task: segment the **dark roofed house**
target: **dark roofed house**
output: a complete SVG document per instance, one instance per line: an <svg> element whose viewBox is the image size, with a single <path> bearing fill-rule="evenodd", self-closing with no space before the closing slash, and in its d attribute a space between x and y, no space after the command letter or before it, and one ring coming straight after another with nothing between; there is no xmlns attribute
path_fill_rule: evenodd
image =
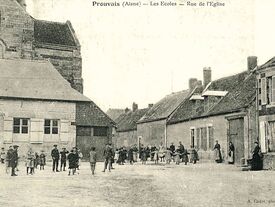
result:
<svg viewBox="0 0 275 207"><path fill-rule="evenodd" d="M167 120L171 115L188 96L189 96L190 90L185 90L179 92L168 95L152 106L138 122L137 129L137 134L142 144L151 145L158 145L162 142L165 146L167 144L166 141L166 124Z"/></svg>
<svg viewBox="0 0 275 207"><path fill-rule="evenodd" d="M91 146L95 146L97 151L99 160L103 160L103 152L105 148L106 144L111 143L113 138L115 125L114 121L109 118L95 103L91 101L92 102L86 103L77 103L76 108L76 122L77 146L81 149L85 159L87 159Z"/></svg>
<svg viewBox="0 0 275 207"><path fill-rule="evenodd" d="M113 139L114 141L115 146L120 147L124 146L127 147L134 146L132 145L138 144L137 127L137 123L140 119L148 111L148 107L144 109L137 109L133 111L133 110L128 111L121 115L120 116L117 120L117 128L116 133L117 131L115 138Z"/></svg>
<svg viewBox="0 0 275 207"><path fill-rule="evenodd" d="M256 122L256 107L255 109L256 90L255 85L256 79L255 70L247 71L238 74L213 81L199 94L194 90L189 99L185 100L171 116L168 121L167 132L167 137L168 141L175 142L182 141L184 145L188 148L191 146L198 148L201 159L213 159L213 149L215 140L218 140L221 145L223 157L226 161L227 157L228 142L232 141L236 149L236 163L242 163L250 157L250 152L252 148L253 144L257 137Z"/></svg>

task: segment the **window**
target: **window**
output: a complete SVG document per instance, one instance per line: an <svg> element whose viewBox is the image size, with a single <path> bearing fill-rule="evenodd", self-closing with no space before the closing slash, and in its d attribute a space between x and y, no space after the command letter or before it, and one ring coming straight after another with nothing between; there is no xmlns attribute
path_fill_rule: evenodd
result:
<svg viewBox="0 0 275 207"><path fill-rule="evenodd" d="M190 133L191 141L191 147L194 147L195 145L195 129L191 129Z"/></svg>
<svg viewBox="0 0 275 207"><path fill-rule="evenodd" d="M59 121L57 120L55 120L45 119L44 124L44 134L58 134L59 132L59 123L58 125Z"/></svg>
<svg viewBox="0 0 275 207"><path fill-rule="evenodd" d="M77 133L76 131L77 135L78 136L91 136L91 127L77 127Z"/></svg>
<svg viewBox="0 0 275 207"><path fill-rule="evenodd" d="M29 130L29 119L25 118L14 118L13 121L13 133L18 134L28 134Z"/></svg>
<svg viewBox="0 0 275 207"><path fill-rule="evenodd" d="M214 148L214 131L212 126L209 126L208 128L208 132L209 144L209 148L210 150Z"/></svg>
<svg viewBox="0 0 275 207"><path fill-rule="evenodd" d="M94 127L94 136L107 136L107 127Z"/></svg>

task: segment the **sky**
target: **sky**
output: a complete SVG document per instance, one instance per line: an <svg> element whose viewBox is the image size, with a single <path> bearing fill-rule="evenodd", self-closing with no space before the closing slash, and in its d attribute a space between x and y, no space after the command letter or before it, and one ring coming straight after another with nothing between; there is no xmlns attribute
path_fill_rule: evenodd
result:
<svg viewBox="0 0 275 207"><path fill-rule="evenodd" d="M189 78L195 78L202 79L203 67L211 67L213 80L247 70L247 57L253 55L258 56L258 64L263 64L275 55L275 29L272 22L275 18L275 0L219 0L225 3L224 7L151 7L92 7L92 0L27 0L27 10L34 18L60 22L71 21L81 45L83 64L84 94L90 98L105 111L109 108L122 108L131 107L133 102L137 102L140 108L144 108L150 103L155 103L166 95L175 92L187 89ZM174 0L177 2L186 3L186 0ZM110 0L98 0L98 2L110 2ZM142 0L142 2L149 2L149 0Z"/></svg>

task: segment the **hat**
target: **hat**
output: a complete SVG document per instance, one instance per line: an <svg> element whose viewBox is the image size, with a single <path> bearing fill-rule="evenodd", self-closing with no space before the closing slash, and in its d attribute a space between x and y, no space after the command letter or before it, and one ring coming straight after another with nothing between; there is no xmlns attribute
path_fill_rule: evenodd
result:
<svg viewBox="0 0 275 207"><path fill-rule="evenodd" d="M5 149L3 146L1 149Z"/></svg>
<svg viewBox="0 0 275 207"><path fill-rule="evenodd" d="M15 148L16 148L20 147L17 145L12 146Z"/></svg>
<svg viewBox="0 0 275 207"><path fill-rule="evenodd" d="M64 149L66 149L66 147L61 148Z"/></svg>
<svg viewBox="0 0 275 207"><path fill-rule="evenodd" d="M57 147L57 144L52 145L55 147Z"/></svg>
<svg viewBox="0 0 275 207"><path fill-rule="evenodd" d="M258 141L253 142L256 144L258 144Z"/></svg>

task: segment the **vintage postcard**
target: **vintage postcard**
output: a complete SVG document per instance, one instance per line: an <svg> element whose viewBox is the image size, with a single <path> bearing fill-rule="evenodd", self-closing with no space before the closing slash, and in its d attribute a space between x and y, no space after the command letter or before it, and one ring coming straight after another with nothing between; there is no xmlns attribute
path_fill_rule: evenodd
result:
<svg viewBox="0 0 275 207"><path fill-rule="evenodd" d="M275 48L275 28L272 23L275 17L275 0L92 0L0 0L0 207L171 207L226 207L275 206Z"/></svg>

